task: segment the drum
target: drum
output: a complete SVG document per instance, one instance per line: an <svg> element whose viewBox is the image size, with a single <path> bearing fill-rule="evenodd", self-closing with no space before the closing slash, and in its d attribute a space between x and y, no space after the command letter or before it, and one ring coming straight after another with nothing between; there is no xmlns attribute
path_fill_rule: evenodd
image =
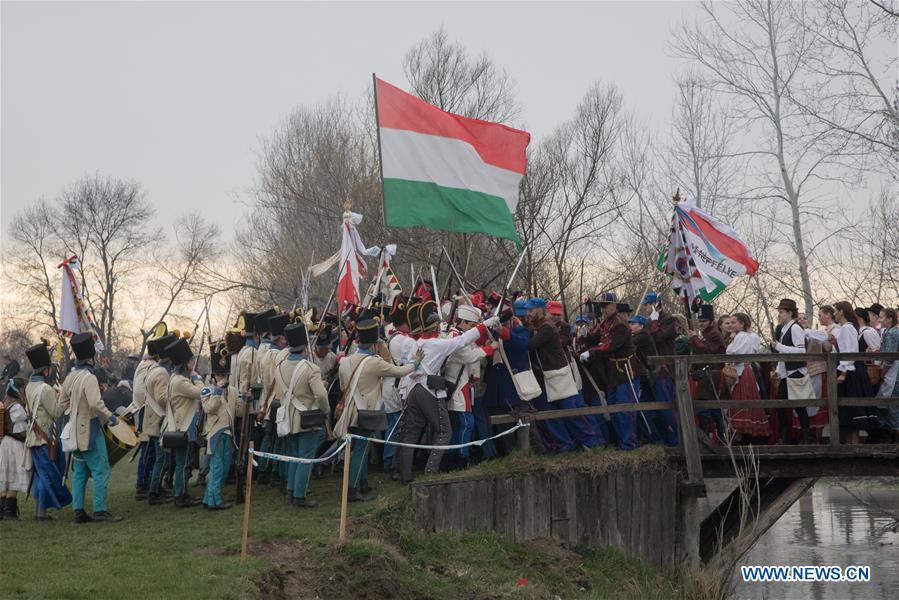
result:
<svg viewBox="0 0 899 600"><path fill-rule="evenodd" d="M104 425L102 429L106 444L110 467L114 466L117 462L126 456L139 442L132 425L120 419L115 426Z"/></svg>

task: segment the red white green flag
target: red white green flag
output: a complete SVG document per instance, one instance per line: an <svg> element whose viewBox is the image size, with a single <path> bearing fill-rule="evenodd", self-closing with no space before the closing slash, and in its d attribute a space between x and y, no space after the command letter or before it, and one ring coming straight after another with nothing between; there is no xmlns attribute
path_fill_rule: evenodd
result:
<svg viewBox="0 0 899 600"><path fill-rule="evenodd" d="M671 287L679 295L686 295L688 302L692 305L696 297L708 302L722 293L733 278L745 275L755 275L759 266L748 247L735 230L697 207L691 198L679 202L675 207L667 250L660 255L658 265L659 270L671 276Z"/></svg>
<svg viewBox="0 0 899 600"><path fill-rule="evenodd" d="M393 227L410 227L421 226L446 231L483 233L513 240L520 245L513 218L518 200L519 184L525 172L527 147L531 134L503 125L464 117L446 112L375 77L375 89L383 181L386 225Z"/></svg>

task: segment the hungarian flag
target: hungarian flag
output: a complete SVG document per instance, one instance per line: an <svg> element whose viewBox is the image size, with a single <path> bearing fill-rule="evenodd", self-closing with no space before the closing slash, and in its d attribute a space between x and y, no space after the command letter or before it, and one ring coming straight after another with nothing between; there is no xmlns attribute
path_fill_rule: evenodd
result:
<svg viewBox="0 0 899 600"><path fill-rule="evenodd" d="M376 108L381 158L386 225L394 227L422 226L434 229L459 232L478 232L513 240L520 245L513 218L517 205L520 182L525 172L527 146L530 140L530 133L499 124L464 117L446 112L375 77Z"/></svg>
<svg viewBox="0 0 899 600"><path fill-rule="evenodd" d="M744 275L755 275L759 265L736 231L697 207L691 198L679 202L675 207L668 248L659 258L658 269L671 277L671 287L679 295L685 295L691 306L696 298L709 302L723 292L733 278Z"/></svg>

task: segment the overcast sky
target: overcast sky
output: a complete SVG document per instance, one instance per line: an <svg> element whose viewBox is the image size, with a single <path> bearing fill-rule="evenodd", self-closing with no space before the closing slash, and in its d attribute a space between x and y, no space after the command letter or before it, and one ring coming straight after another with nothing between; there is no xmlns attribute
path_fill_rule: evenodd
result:
<svg viewBox="0 0 899 600"><path fill-rule="evenodd" d="M239 201L253 181L260 142L295 105L312 105L338 93L358 98L370 84L372 72L408 90L401 65L404 53L443 24L451 37L477 53L487 51L514 79L525 125L537 138L571 115L579 99L596 79L614 82L624 93L627 107L662 128L670 118L678 62L666 47L672 26L695 14L695 2L509 3L2 3L2 216L4 232L10 216L38 198L55 196L67 183L93 172L140 180L157 209L159 222L166 225L187 209L199 209L222 226L229 238L246 207Z"/></svg>

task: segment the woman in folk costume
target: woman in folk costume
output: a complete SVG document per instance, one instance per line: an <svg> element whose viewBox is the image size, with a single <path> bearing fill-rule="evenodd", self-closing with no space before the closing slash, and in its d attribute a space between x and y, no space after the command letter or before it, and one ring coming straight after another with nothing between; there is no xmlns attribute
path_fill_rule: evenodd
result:
<svg viewBox="0 0 899 600"><path fill-rule="evenodd" d="M221 489L232 458L233 442L233 416L231 402L227 394L230 359L223 342L212 342L210 346L210 360L212 375L217 385L204 387L201 391L201 407L205 414L203 435L207 441L205 448L210 457L209 469L203 501L203 506L208 510L223 510L231 507L231 503L225 503L222 498Z"/></svg>
<svg viewBox="0 0 899 600"><path fill-rule="evenodd" d="M197 500L189 496L186 490L186 479L188 464L188 454L191 442L196 442L197 434L198 411L202 392L204 386L200 377L194 370L195 358L186 339L181 338L166 347L164 353L171 360L173 367L169 382L165 424L163 428L163 440L166 436L175 437L179 434L186 434L186 442L180 442L173 447L175 470L173 480L173 493L176 507L183 508L198 504Z"/></svg>
<svg viewBox="0 0 899 600"><path fill-rule="evenodd" d="M729 411L731 426L744 442L754 438L764 438L765 443L771 440L771 428L766 412L760 408L736 408ZM732 317L733 336L726 349L726 354L756 354L761 352L761 341L758 335L752 331L752 322L750 317L744 313L735 313ZM730 395L733 400L757 400L761 398L758 382L750 363L738 362L734 364L738 379L731 388Z"/></svg>
<svg viewBox="0 0 899 600"><path fill-rule="evenodd" d="M330 409L327 390L324 385L319 367L309 359L307 351L308 340L305 325L301 323L294 323L284 328L284 334L287 339L288 353L279 353L274 366L274 382L277 396L281 398L281 407L275 416L277 429L285 440L286 453L294 458L312 459L323 440L323 428ZM290 504L297 507L310 508L317 506L318 502L307 498L307 490L313 465L306 463L289 463L287 473L287 488Z"/></svg>
<svg viewBox="0 0 899 600"><path fill-rule="evenodd" d="M340 387L344 390L343 409L335 426L335 435L340 438L350 433L371 438L378 432L365 428L366 423L360 423L359 410L374 412L381 410L382 379L386 377L403 377L415 371L422 357L415 355L416 364L397 366L385 360L379 354L379 322L375 319L363 319L356 323L358 347L356 352L342 359L338 368ZM356 440L352 443L350 464L349 501L361 501L369 499L360 493L358 487L361 481L367 479L367 470L369 441ZM401 453L398 458L403 458Z"/></svg>
<svg viewBox="0 0 899 600"><path fill-rule="evenodd" d="M3 435L0 439L0 497L3 503L0 513L3 519L18 520L17 492L27 493L31 472L25 468L25 449L26 432L29 420L22 393L23 381L16 377L7 382L3 404L4 409L3 416L4 420Z"/></svg>
<svg viewBox="0 0 899 600"><path fill-rule="evenodd" d="M841 360L837 367L838 397L873 397L872 387L868 378L864 361ZM875 410L870 407L842 406L839 409L840 431L843 443L860 444L859 430L874 430L879 426ZM831 341L838 353L859 353L859 335L857 329L857 317L851 304L845 300L834 304L836 322L840 325Z"/></svg>
<svg viewBox="0 0 899 600"><path fill-rule="evenodd" d="M458 350L447 359L444 370L448 382L453 393L448 402L448 409L452 426L452 435L450 445L466 444L471 441L474 428L473 399L473 381L479 380L481 359L493 357L493 346L480 346L476 343ZM457 307L456 315L458 319L457 327L450 331L452 336L457 336L477 326L481 319L481 310L467 304L463 304ZM457 460L461 467L467 466L469 455L469 447L465 447L451 453L451 457ZM486 338L482 338L478 343L484 342Z"/></svg>
<svg viewBox="0 0 899 600"><path fill-rule="evenodd" d="M27 433L26 446L30 453L30 459L34 473L32 493L36 500L36 520L45 520L50 518L46 512L48 508L61 509L72 502L72 496L62 480L65 469L65 456L59 448L59 443L55 422L63 414L58 404L57 391L45 381L50 375L51 360L48 347L42 343L27 349L26 355L33 369L26 391L27 404L34 424Z"/></svg>
<svg viewBox="0 0 899 600"><path fill-rule="evenodd" d="M101 427L104 421L114 426L118 421L117 417L108 410L102 400L98 380L94 372L95 347L92 333L84 332L71 337L70 344L76 359L74 367L62 384L59 397L59 409L68 412L69 421L61 436L61 446L68 444L76 448L72 452L73 475L72 480L72 503L76 523L95 521L120 521L121 517L113 517L108 510L107 499L110 468L105 440ZM85 497L88 478L93 479L93 492L92 497L93 517L85 512Z"/></svg>

